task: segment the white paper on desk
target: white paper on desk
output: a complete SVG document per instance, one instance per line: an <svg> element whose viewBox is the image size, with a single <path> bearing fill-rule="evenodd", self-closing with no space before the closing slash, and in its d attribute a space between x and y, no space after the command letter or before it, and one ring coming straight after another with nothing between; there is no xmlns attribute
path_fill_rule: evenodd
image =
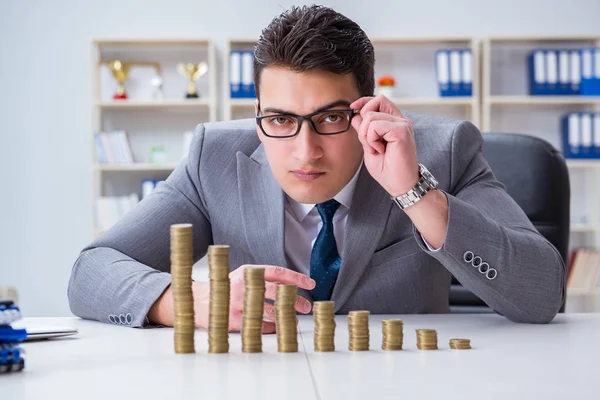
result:
<svg viewBox="0 0 600 400"><path fill-rule="evenodd" d="M28 335L25 341L30 341L53 338L56 337L61 337L74 335L78 333L78 330L75 328L63 326L55 326L26 323L22 321L18 321L10 325L15 329L26 329Z"/></svg>

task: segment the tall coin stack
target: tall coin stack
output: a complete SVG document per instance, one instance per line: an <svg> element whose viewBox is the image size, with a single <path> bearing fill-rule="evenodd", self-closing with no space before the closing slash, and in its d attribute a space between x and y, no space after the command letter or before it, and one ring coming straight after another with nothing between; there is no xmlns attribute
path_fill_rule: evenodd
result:
<svg viewBox="0 0 600 400"><path fill-rule="evenodd" d="M277 286L275 303L276 313L276 327L278 346L278 352L298 352L297 327L295 306L297 291L296 285L290 284L281 284Z"/></svg>
<svg viewBox="0 0 600 400"><path fill-rule="evenodd" d="M335 351L334 337L336 325L334 317L334 301L316 301L313 305L313 310L315 327L314 336L314 349L318 352L330 352Z"/></svg>
<svg viewBox="0 0 600 400"><path fill-rule="evenodd" d="M382 350L402 350L403 340L403 320L383 320L382 323L383 340L382 343Z"/></svg>
<svg viewBox="0 0 600 400"><path fill-rule="evenodd" d="M437 334L436 330L430 329L416 329L417 337L417 348L420 350L438 350L437 339Z"/></svg>
<svg viewBox="0 0 600 400"><path fill-rule="evenodd" d="M348 315L349 341L349 351L369 351L369 319L370 311L351 311Z"/></svg>
<svg viewBox="0 0 600 400"><path fill-rule="evenodd" d="M242 352L247 353L258 353L262 352L262 327L264 307L265 291L265 280L264 276L265 268L244 268L245 289L243 311L242 330L241 334L242 340Z"/></svg>
<svg viewBox="0 0 600 400"><path fill-rule="evenodd" d="M229 349L228 337L229 319L230 282L229 277L229 246L225 245L211 245L208 249L209 275L210 283L209 326L208 325L209 353L227 353Z"/></svg>
<svg viewBox="0 0 600 400"><path fill-rule="evenodd" d="M449 344L452 349L471 349L470 340L468 339L450 339Z"/></svg>
<svg viewBox="0 0 600 400"><path fill-rule="evenodd" d="M174 308L174 342L175 352L183 354L188 353L195 353L194 334L195 330L194 315L194 305L192 287L193 250L192 239L192 224L175 224L170 227L171 276L172 278L171 288L173 296Z"/></svg>

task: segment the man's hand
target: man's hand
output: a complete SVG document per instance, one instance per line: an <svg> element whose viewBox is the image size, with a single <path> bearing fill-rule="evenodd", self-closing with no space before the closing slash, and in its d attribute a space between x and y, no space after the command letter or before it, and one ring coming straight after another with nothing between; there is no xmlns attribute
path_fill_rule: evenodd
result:
<svg viewBox="0 0 600 400"><path fill-rule="evenodd" d="M412 121L404 116L396 105L384 96L360 98L350 105L351 108L360 110L360 114L353 117L352 124L364 149L364 163L370 174L391 196L396 197L407 192L415 186L419 179L419 169ZM420 201L404 210L427 243L437 249L441 247L445 241L448 224L448 201L443 191L435 190L427 193Z"/></svg>
<svg viewBox="0 0 600 400"><path fill-rule="evenodd" d="M314 288L316 284L314 280L307 276L283 267L268 265L244 265L230 273L231 290L230 303L230 312L229 329L235 331L241 330L242 324L243 309L245 288L244 281L244 268L260 267L265 269L265 298L275 300L277 284L293 284L300 288L310 290ZM275 309L274 305L265 302L264 307L264 319L269 320L263 322L263 333L275 333ZM296 296L296 300L295 307L297 311L305 314L311 311L311 305L309 301L300 296Z"/></svg>
<svg viewBox="0 0 600 400"><path fill-rule="evenodd" d="M229 331L240 331L242 327L243 308L245 288L244 281L244 269L256 267L265 268L265 298L275 300L277 284L294 284L299 288L310 290L315 287L315 281L307 276L282 267L267 265L244 265L229 274L230 280L230 300ZM194 299L195 325L201 328L208 328L209 312L210 284L205 282L193 282L192 287ZM148 315L151 322L169 326L173 326L173 298L170 286L154 304ZM263 321L263 333L275 333L275 307L265 301L263 318L269 321ZM311 303L301 296L297 296L295 307L297 311L305 314L311 311Z"/></svg>
<svg viewBox="0 0 600 400"><path fill-rule="evenodd" d="M396 197L409 191L417 182L419 178L419 170L412 121L404 116L396 105L384 96L360 98L350 105L350 108L359 109L361 113L352 118L352 125L358 133L358 137L363 146L365 165L372 177L391 195Z"/></svg>

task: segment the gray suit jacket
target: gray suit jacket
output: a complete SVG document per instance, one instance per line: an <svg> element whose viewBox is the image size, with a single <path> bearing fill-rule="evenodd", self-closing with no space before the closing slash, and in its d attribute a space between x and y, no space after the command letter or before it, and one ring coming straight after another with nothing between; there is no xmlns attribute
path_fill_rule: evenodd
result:
<svg viewBox="0 0 600 400"><path fill-rule="evenodd" d="M427 166L438 180L449 201L449 221L445 243L438 252L429 251L406 214L395 205L385 191L370 175L364 165L360 172L347 224L340 273L332 295L337 314L365 308L373 313L449 313L449 290L452 273L466 287L483 299L492 309L514 321L546 323L552 320L564 301L565 267L558 251L535 230L524 213L496 180L481 152L482 135L470 122L405 113L413 121L419 162ZM144 325L150 307L170 283L169 228L174 223L193 223L194 255L196 261L205 255L210 244L229 244L231 270L246 264L274 264L298 270L286 257L284 249L284 194L272 174L263 147L257 137L254 120L239 120L198 125L188 158L151 194L111 229L83 250L74 264L68 290L71 312L80 317L140 327ZM491 280L464 258L469 251L498 272Z"/></svg>

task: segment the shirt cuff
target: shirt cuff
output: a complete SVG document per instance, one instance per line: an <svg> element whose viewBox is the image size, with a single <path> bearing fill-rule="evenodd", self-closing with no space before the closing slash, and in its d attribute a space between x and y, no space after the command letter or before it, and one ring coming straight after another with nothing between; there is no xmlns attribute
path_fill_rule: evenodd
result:
<svg viewBox="0 0 600 400"><path fill-rule="evenodd" d="M436 249L431 246L424 238L420 233L421 238L427 247L430 251L435 252L439 251L441 248L441 247Z"/></svg>

